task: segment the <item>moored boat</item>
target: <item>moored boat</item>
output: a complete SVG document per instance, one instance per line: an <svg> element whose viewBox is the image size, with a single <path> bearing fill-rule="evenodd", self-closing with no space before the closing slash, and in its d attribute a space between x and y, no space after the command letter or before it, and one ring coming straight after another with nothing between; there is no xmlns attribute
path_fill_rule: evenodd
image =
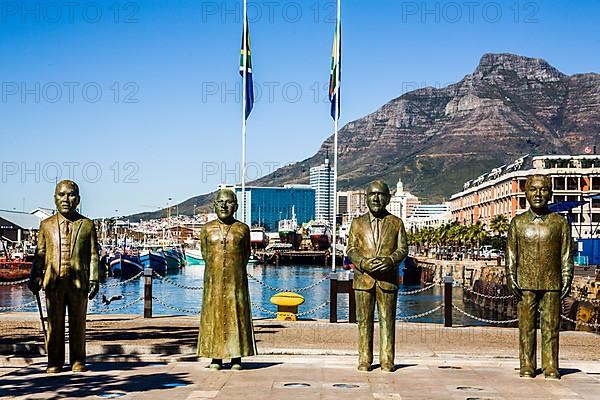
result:
<svg viewBox="0 0 600 400"><path fill-rule="evenodd" d="M140 261L144 268L150 268L154 271L161 275L165 275L167 270L167 263L163 251L157 251L145 250L140 252Z"/></svg>
<svg viewBox="0 0 600 400"><path fill-rule="evenodd" d="M251 248L255 249L263 249L269 244L269 239L267 235L264 227L256 226L250 229Z"/></svg>
<svg viewBox="0 0 600 400"><path fill-rule="evenodd" d="M313 221L308 227L308 231L313 249L318 250L327 250L331 243L331 234L329 226L326 221Z"/></svg>
<svg viewBox="0 0 600 400"><path fill-rule="evenodd" d="M31 262L12 260L0 259L0 281L12 281L25 279L29 277L30 275L32 264Z"/></svg>
<svg viewBox="0 0 600 400"><path fill-rule="evenodd" d="M135 255L125 253L125 254L118 253L109 259L109 267L113 277L119 277L122 279L127 279L136 275L140 273L143 269L142 263L140 261L139 257Z"/></svg>
<svg viewBox="0 0 600 400"><path fill-rule="evenodd" d="M203 265L204 261L200 250L190 249L186 249L185 254L186 260L189 265Z"/></svg>
<svg viewBox="0 0 600 400"><path fill-rule="evenodd" d="M281 244L282 243L286 243L291 244L293 248L297 249L302 241L302 237L298 230L298 225L295 213L294 206L292 206L292 219L283 219L278 222L278 231Z"/></svg>

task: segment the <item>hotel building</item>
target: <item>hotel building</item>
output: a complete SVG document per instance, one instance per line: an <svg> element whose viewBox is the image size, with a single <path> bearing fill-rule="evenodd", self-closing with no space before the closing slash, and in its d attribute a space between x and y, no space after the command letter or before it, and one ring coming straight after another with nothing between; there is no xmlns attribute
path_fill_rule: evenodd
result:
<svg viewBox="0 0 600 400"><path fill-rule="evenodd" d="M553 194L552 203L565 203L570 202L571 206L578 205L569 211L574 238L597 237L600 231L600 155L550 155L531 157L525 156L508 165L504 165L465 183L462 191L451 196L450 201L451 218L466 225L478 222L488 226L496 215L504 215L509 219L527 210L528 206L524 190L527 177L534 174L541 174L551 177L553 185Z"/></svg>

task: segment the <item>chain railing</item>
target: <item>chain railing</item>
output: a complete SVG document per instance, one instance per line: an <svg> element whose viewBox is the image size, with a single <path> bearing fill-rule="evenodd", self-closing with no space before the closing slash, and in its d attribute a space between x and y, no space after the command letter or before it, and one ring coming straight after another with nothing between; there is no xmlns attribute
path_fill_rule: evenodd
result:
<svg viewBox="0 0 600 400"><path fill-rule="evenodd" d="M29 282L29 278L25 278L25 279L14 281L0 282L0 286L14 286L22 284Z"/></svg>
<svg viewBox="0 0 600 400"><path fill-rule="evenodd" d="M35 305L37 301L35 300L20 305L14 306L0 307L0 312L11 311L13 311L29 307Z"/></svg>
<svg viewBox="0 0 600 400"><path fill-rule="evenodd" d="M89 312L94 313L105 313L118 311L126 309L131 307L137 303L144 300L143 296L138 298L129 303L123 305L118 307L108 308L108 305L105 306L100 308L96 307L90 307Z"/></svg>
<svg viewBox="0 0 600 400"><path fill-rule="evenodd" d="M421 313L409 316L402 316L404 315L397 316L397 320L411 320L421 318L427 316L436 312L444 307L444 303L440 303L440 305L428 311Z"/></svg>
<svg viewBox="0 0 600 400"><path fill-rule="evenodd" d="M461 309L457 306L453 304L452 307L454 309L466 316L472 319L482 322L493 324L506 324L518 322L518 317L517 319L505 320L492 320L478 317L469 313L464 310Z"/></svg>
<svg viewBox="0 0 600 400"><path fill-rule="evenodd" d="M505 300L515 297L511 294L512 295L500 296L496 296L484 294L476 291L472 289L465 286L463 289L464 290L468 292L484 298L491 299Z"/></svg>
<svg viewBox="0 0 600 400"><path fill-rule="evenodd" d="M567 321L572 323L581 325L592 328L597 329L599 329L600 328L600 324L596 323L588 323L574 320L568 317L563 314L561 314L561 318Z"/></svg>
<svg viewBox="0 0 600 400"><path fill-rule="evenodd" d="M313 313L328 306L331 303L328 301L325 302L313 308L303 312L297 314L298 317L305 316Z"/></svg>
<svg viewBox="0 0 600 400"><path fill-rule="evenodd" d="M424 292L434 287L439 286L439 284L435 283L433 283L429 285L422 288L417 289L413 290L405 291L398 291L398 295L413 295Z"/></svg>
<svg viewBox="0 0 600 400"><path fill-rule="evenodd" d="M247 272L248 277L256 282L260 285L270 290L277 292L292 292L297 293L307 291L311 289L330 279L325 277L315 282L310 285L305 287L288 289L280 288L272 286L260 280Z"/></svg>
<svg viewBox="0 0 600 400"><path fill-rule="evenodd" d="M200 314L200 309L196 310L192 310L179 307L171 305L167 303L162 299L158 297L153 296L152 299L155 300L161 305L166 308L180 312L190 314Z"/></svg>
<svg viewBox="0 0 600 400"><path fill-rule="evenodd" d="M101 283L100 286L105 288L112 287L117 287L123 285L140 278L143 274L143 271L140 271L139 273L125 280L117 282L109 283Z"/></svg>
<svg viewBox="0 0 600 400"><path fill-rule="evenodd" d="M203 287L197 286L193 286L183 285L176 282L172 280L165 276L161 276L161 275L153 271L153 276L154 276L160 280L160 281L179 288L189 290L203 290Z"/></svg>
<svg viewBox="0 0 600 400"><path fill-rule="evenodd" d="M277 316L277 312L274 312L263 307L256 303L252 302L251 301L251 306L258 310L270 315L275 316Z"/></svg>

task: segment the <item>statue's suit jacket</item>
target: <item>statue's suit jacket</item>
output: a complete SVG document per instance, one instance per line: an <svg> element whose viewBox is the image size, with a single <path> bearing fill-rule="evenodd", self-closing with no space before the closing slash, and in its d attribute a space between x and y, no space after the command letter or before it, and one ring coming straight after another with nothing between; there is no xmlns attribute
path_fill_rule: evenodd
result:
<svg viewBox="0 0 600 400"><path fill-rule="evenodd" d="M347 255L356 267L353 284L353 288L359 290L370 290L376 284L383 289L389 291L398 289L398 268L400 263L408 254L407 238L403 223L401 219L389 213L384 216L380 228L379 241L376 243L370 220L372 214L367 213L353 220L351 226L348 240ZM390 257L395 267L388 272L370 273L362 270L362 264L365 259L373 257Z"/></svg>
<svg viewBox="0 0 600 400"><path fill-rule="evenodd" d="M85 292L89 292L89 281L99 281L99 271L98 266L99 262L97 236L94 223L89 219L78 214L71 225L71 255L70 276L75 286ZM31 273L32 277L43 277L43 285L44 290L53 288L59 275L61 243L58 213L42 221L38 235L38 241Z"/></svg>

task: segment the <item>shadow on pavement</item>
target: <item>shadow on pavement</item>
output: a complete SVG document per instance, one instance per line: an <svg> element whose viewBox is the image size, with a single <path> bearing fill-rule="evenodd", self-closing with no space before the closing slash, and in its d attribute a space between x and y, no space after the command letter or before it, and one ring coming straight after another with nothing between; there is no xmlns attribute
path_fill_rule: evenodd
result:
<svg viewBox="0 0 600 400"><path fill-rule="evenodd" d="M40 394L51 394L51 397L75 397L98 396L103 394L116 392L123 393L140 392L161 389L167 390L171 387L193 384L187 373L163 373L151 370L140 374L135 374L134 370L148 366L159 365L152 363L112 363L108 364L99 363L88 366L90 372L75 374L69 371L58 374L47 375L43 367L23 369L3 376L0 391L0 398L12 398L18 396L26 396ZM107 371L125 371L129 372L116 375L103 373Z"/></svg>

